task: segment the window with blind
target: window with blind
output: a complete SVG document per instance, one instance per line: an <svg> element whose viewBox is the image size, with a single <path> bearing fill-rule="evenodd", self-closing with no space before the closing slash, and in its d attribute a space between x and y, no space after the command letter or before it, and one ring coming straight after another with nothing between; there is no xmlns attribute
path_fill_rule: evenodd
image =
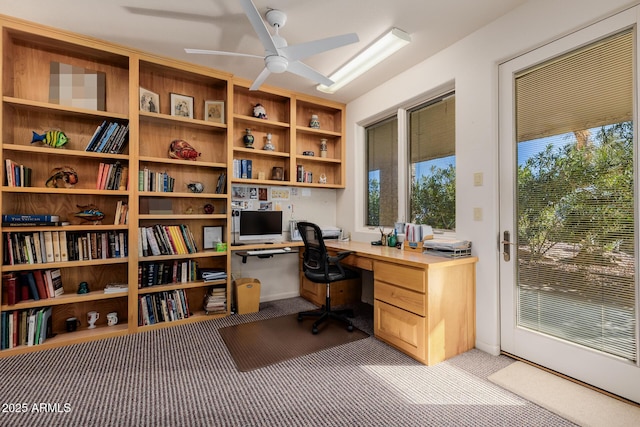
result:
<svg viewBox="0 0 640 427"><path fill-rule="evenodd" d="M398 218L398 121L396 116L370 126L366 128L367 166L367 180L368 184L367 201L367 211L366 226L392 226Z"/></svg>
<svg viewBox="0 0 640 427"><path fill-rule="evenodd" d="M410 222L429 225L436 229L455 230L455 97L452 93L445 96L422 105L409 111L410 196L409 201L410 216Z"/></svg>
<svg viewBox="0 0 640 427"><path fill-rule="evenodd" d="M515 79L516 100L517 200L518 229L517 320L520 326L633 361L637 360L636 313L636 243L634 189L634 124L633 120L634 38L632 31L626 31L520 73Z"/></svg>

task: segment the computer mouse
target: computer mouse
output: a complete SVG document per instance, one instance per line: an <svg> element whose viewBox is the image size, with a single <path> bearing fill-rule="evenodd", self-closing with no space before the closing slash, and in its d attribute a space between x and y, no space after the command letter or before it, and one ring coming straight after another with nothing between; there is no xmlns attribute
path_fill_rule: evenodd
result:
<svg viewBox="0 0 640 427"><path fill-rule="evenodd" d="M286 251L291 251L291 248L289 247L284 247L283 250Z"/></svg>

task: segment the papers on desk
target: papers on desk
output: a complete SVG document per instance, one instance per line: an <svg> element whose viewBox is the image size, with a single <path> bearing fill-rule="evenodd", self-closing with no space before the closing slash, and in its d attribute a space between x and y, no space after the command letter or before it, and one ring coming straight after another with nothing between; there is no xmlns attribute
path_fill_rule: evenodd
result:
<svg viewBox="0 0 640 427"><path fill-rule="evenodd" d="M433 255L451 258L463 257L471 255L471 243L470 241L444 237L438 237L431 240L425 240L423 243L423 253Z"/></svg>

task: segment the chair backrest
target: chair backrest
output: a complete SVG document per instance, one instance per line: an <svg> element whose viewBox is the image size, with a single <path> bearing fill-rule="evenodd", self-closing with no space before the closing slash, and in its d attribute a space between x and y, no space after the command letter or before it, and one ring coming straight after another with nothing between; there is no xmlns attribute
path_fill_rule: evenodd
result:
<svg viewBox="0 0 640 427"><path fill-rule="evenodd" d="M306 222L298 222L297 227L303 240L305 247L303 262L303 271L328 276L329 268L328 255L320 227L314 223Z"/></svg>

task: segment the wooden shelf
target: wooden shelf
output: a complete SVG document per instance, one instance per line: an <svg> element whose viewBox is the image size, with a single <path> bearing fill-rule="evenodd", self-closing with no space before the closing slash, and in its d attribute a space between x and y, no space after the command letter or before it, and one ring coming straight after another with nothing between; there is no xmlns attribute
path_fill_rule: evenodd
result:
<svg viewBox="0 0 640 427"><path fill-rule="evenodd" d="M251 92L249 82L210 68L142 52L80 35L0 16L3 38L0 90L2 106L1 140L1 161L9 160L32 169L32 187L0 186L0 210L4 213L46 213L59 215L62 221L70 219L73 225L63 226L0 227L4 240L8 233L41 233L50 231L80 233L105 233L113 231L127 236L128 257L38 264L2 265L1 273L60 269L66 294L57 298L21 301L17 305L0 305L0 312L11 312L52 306L53 331L58 334L41 345L0 351L0 357L226 316L231 312L231 251L247 250L261 245L228 246L226 251L205 250L193 254L140 256L137 249L142 243L139 229L156 225L188 225L197 247L203 248L203 227L216 226L223 228L223 241L231 242L231 185L294 186L309 188L345 188L345 105L266 86ZM50 62L59 62L104 74L107 89L104 111L57 104L49 101ZM137 288L139 267L155 263L174 264L223 269L228 272L228 279L209 283L200 280L141 288ZM195 314L187 319L148 326L137 326L139 297L166 291L183 292ZM84 151L95 131L105 121L129 125L128 141L121 154L98 153ZM91 310L118 312L122 324L65 334L65 317L76 316L81 319ZM119 162L129 170L127 190L96 190L100 162ZM174 180L174 192L141 191L137 181L145 169L157 173L165 173ZM226 287L228 304L226 312L206 315L200 308L207 289L213 285ZM68 165L78 173L78 183L72 188L49 188L44 185L54 169ZM41 134L49 130L62 130L70 139L61 149L31 143L33 130ZM169 158L169 146L173 140L185 140L200 154L195 161ZM194 98L192 118L171 115L171 93ZM85 205L95 205L106 215L101 224L81 223L72 215ZM159 94L157 113L139 110L139 87ZM253 163L253 179L233 178L233 159L250 159ZM206 120L205 100L223 101L224 123ZM322 174L327 175L327 184L296 182L296 167L299 163L313 172L314 180ZM147 204L171 202L173 215L148 214ZM128 205L128 225L114 225L116 205L123 202ZM326 158L301 156L304 150L318 151L320 138L327 138L328 154ZM104 294L103 290L108 282L129 283L128 293ZM241 140L248 127L255 138L255 149L246 148ZM252 117L253 107L259 103L267 110L268 119ZM78 284L86 280L93 291L84 295L75 294ZM273 167L282 168L285 180L269 180ZM319 116L321 129L313 129L308 126L311 113ZM191 193L188 186L200 182L204 187L203 193ZM275 151L261 149L270 133ZM216 193L218 181L225 174L225 193ZM284 242L270 247L302 246L302 242ZM259 171L265 174L265 179L257 179Z"/></svg>

